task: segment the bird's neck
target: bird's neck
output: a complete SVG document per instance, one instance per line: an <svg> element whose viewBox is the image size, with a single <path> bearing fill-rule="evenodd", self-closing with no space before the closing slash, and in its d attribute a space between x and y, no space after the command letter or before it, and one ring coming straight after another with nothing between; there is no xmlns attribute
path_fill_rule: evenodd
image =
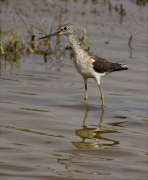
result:
<svg viewBox="0 0 148 180"><path fill-rule="evenodd" d="M77 56L81 54L83 54L83 56L86 55L84 56L88 56L88 53L82 48L80 44L81 44L81 43L77 34L70 34L68 37L71 45L76 55Z"/></svg>

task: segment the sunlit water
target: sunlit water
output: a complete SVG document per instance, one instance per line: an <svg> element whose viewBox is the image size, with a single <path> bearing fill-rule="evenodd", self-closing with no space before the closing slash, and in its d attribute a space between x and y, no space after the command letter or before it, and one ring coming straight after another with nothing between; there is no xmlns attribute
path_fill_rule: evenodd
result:
<svg viewBox="0 0 148 180"><path fill-rule="evenodd" d="M32 17L30 19L25 13L30 7L30 3L23 1L13 1L15 8L22 8L22 16L27 24L35 23L33 16L41 23L45 22L51 24L52 17L60 14L60 9L57 5L70 10L62 16L62 21L66 23L71 21L75 18L74 24L82 38L84 23L84 12L87 17L87 26L89 34L88 39L88 45L93 53L106 59L113 62L120 61L125 63L130 67L128 71L116 72L109 75L101 79L102 88L105 95L105 109L101 109L101 102L99 89L95 81L91 79L88 82L89 100L87 105L83 104L84 92L83 81L81 76L77 73L74 67L73 61L70 56L70 50L63 51L68 43L67 37L63 37L60 44L61 48L57 50L55 55L47 56L47 63L45 63L42 55L29 55L21 56L20 62L6 62L1 59L0 83L0 108L1 142L0 159L1 179L77 179L126 180L147 180L148 176L148 161L147 154L148 146L147 142L148 136L147 108L146 104L147 82L146 78L147 70L147 23L146 19L147 13L147 6L139 6L129 1L113 1L112 2L112 11L108 10L109 5L106 1L102 1L98 4L94 4L90 1L83 5L83 1L79 2L68 1L68 3L59 1L53 1L57 3L53 8L50 2L40 1L31 4L32 11L26 13ZM20 22L19 18L9 2L7 7L5 3L2 6L2 23L5 29L10 29L15 26L14 19ZM121 2L126 12L126 16L121 16L119 13ZM24 33L26 33L26 46L29 39L24 27ZM34 27L37 39L41 36ZM129 39L132 34L131 48L128 44ZM114 10L115 5L119 10ZM57 26L55 22L55 31ZM11 16L7 16L10 12Z"/></svg>

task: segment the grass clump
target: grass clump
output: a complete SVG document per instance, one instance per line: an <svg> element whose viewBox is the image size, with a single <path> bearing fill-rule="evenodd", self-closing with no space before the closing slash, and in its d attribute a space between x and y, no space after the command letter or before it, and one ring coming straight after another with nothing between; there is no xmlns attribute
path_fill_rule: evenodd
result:
<svg viewBox="0 0 148 180"><path fill-rule="evenodd" d="M20 35L18 34L15 36L12 32L9 37L7 36L6 35L6 40L3 44L1 40L0 42L0 51L1 57L2 55L5 59L5 60L9 61L14 62L18 61L20 58L20 53L23 52L24 46L24 44L20 38Z"/></svg>

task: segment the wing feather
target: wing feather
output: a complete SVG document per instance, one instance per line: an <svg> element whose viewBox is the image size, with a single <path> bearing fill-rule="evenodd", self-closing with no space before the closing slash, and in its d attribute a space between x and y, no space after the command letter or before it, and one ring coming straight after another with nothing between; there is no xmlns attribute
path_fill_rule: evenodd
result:
<svg viewBox="0 0 148 180"><path fill-rule="evenodd" d="M96 56L91 56L91 58L95 60L93 63L93 69L97 72L99 73L110 72L123 70L127 70L129 68L124 64L110 62L106 60Z"/></svg>

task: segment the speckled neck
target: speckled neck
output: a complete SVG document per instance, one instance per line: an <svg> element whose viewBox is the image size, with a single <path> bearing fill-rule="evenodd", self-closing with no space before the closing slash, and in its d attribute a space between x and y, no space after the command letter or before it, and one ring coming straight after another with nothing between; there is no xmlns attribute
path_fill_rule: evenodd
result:
<svg viewBox="0 0 148 180"><path fill-rule="evenodd" d="M68 36L71 46L72 44L72 47L77 57L78 55L79 57L79 54L86 56L88 56L88 53L81 47L79 38L77 34L71 34Z"/></svg>

